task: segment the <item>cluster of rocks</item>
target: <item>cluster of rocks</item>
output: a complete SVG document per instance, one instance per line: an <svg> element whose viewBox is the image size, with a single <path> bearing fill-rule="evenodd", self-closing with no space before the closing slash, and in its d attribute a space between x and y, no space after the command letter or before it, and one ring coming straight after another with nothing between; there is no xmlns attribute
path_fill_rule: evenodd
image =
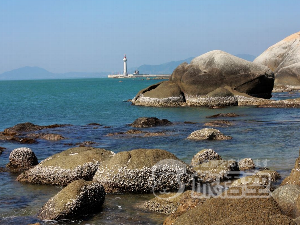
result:
<svg viewBox="0 0 300 225"><path fill-rule="evenodd" d="M151 86L142 90L132 99L132 103L136 105L155 106L206 106L213 107L238 105L240 100L239 96L253 98L253 97L266 98L270 98L274 83L274 73L266 66L241 59L223 51L215 50L194 58L190 64L184 63L178 66L173 72L169 80Z"/></svg>
<svg viewBox="0 0 300 225"><path fill-rule="evenodd" d="M145 128L158 126L162 126L173 125L171 124L173 123L166 119L159 119L155 117L141 117L137 119L132 123L129 125L136 128Z"/></svg>
<svg viewBox="0 0 300 225"><path fill-rule="evenodd" d="M38 138L47 140L51 141L55 141L64 139L65 138L61 135L53 133L40 133L39 131L46 129L55 128L66 126L70 125L56 124L45 126L36 125L32 123L28 122L25 123L21 123L9 128L7 128L2 132L0 132L0 140L10 141L14 141L19 142L25 144L29 144L36 143Z"/></svg>
<svg viewBox="0 0 300 225"><path fill-rule="evenodd" d="M300 157L296 161L295 166L290 175L273 192L265 187L270 187L270 183L280 178L280 176L276 171L268 170L256 171L254 175L243 177L232 182L227 190L216 196L207 196L195 191L186 191L181 194L177 193L160 195L144 203L144 207L149 210L170 215L164 220L164 225L179 224L250 224L299 224L300 220L300 187L299 182L300 178L300 174L298 169ZM192 164L200 165L210 161L218 160L222 161L219 155L211 149L204 149L195 155ZM240 169L253 170L255 166L252 159L247 158L238 162Z"/></svg>
<svg viewBox="0 0 300 225"><path fill-rule="evenodd" d="M107 134L107 136L111 136L134 137L148 137L163 136L167 135L166 132L162 131L158 132L150 132L141 130L131 129L125 132L121 132L111 133Z"/></svg>

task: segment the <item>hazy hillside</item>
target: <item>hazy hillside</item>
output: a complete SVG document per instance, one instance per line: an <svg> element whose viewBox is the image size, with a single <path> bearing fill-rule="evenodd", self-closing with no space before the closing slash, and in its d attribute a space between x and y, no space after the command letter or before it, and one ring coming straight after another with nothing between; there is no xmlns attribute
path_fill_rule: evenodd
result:
<svg viewBox="0 0 300 225"><path fill-rule="evenodd" d="M137 70L139 70L140 73L145 74L171 74L175 68L179 65L184 62L190 63L190 61L195 57L192 57L187 59L178 61L173 61L158 65L143 65L138 67ZM128 72L133 73L135 69L132 69Z"/></svg>
<svg viewBox="0 0 300 225"><path fill-rule="evenodd" d="M90 73L82 72L78 72L58 73L52 73L42 68L36 67L23 67L17 69L6 72L0 74L0 80L21 80L42 79L56 79L77 78L94 78L105 77L110 73L108 72Z"/></svg>
<svg viewBox="0 0 300 225"><path fill-rule="evenodd" d="M95 78L106 77L111 72L97 72L93 73L85 72L79 72L57 73L52 73L42 68L36 67L23 67L18 69L13 70L0 74L0 80L19 80L42 79L57 79L80 78ZM171 74L175 68L179 65L184 62L190 63L190 61L195 57L191 57L184 60L167 62L159 65L142 65L137 68L133 68L129 69L128 73L133 73L136 69L142 74ZM235 56L245 59L252 62L255 58L255 56L247 54L238 54Z"/></svg>

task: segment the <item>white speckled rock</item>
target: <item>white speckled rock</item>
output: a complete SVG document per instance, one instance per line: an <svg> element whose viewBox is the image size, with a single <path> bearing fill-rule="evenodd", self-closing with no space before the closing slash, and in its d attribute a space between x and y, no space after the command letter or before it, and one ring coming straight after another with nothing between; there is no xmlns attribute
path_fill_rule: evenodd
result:
<svg viewBox="0 0 300 225"><path fill-rule="evenodd" d="M86 216L88 214L99 211L105 199L105 193L104 189L102 185L98 183L94 183L90 181L76 180L68 185L46 203L39 212L38 217L43 220L53 220L72 219L76 219L82 216Z"/></svg>
<svg viewBox="0 0 300 225"><path fill-rule="evenodd" d="M174 155L164 150L156 149L136 149L131 151L119 152L109 160L100 165L93 179L95 181L100 183L104 186L106 193L123 193L127 192L138 193L148 193L154 191L167 191L178 190L183 187L190 187L193 178L194 172L188 165L181 161Z"/></svg>
<svg viewBox="0 0 300 225"><path fill-rule="evenodd" d="M187 138L187 139L194 140L228 140L233 138L229 136L226 136L219 131L219 130L211 128L203 128L205 129L197 130L195 131L190 134Z"/></svg>
<svg viewBox="0 0 300 225"><path fill-rule="evenodd" d="M213 150L211 149L204 149L200 151L192 158L191 165L193 167L208 161L211 160L222 160L221 156Z"/></svg>
<svg viewBox="0 0 300 225"><path fill-rule="evenodd" d="M239 165L239 169L242 171L246 170L253 169L255 168L255 164L253 160L250 158L245 158L241 160L240 160L238 164Z"/></svg>
<svg viewBox="0 0 300 225"><path fill-rule="evenodd" d="M9 161L10 161L7 165L7 167L11 169L16 171L29 169L30 168L38 164L38 162L37 158L34 153L30 148L22 147L20 148L15 149L10 153L9 157Z"/></svg>
<svg viewBox="0 0 300 225"><path fill-rule="evenodd" d="M77 147L75 148L71 148L60 153L54 155L45 159L39 164L33 168L29 170L24 172L17 177L17 180L21 182L26 182L36 184L66 185L71 182L75 180L82 179L88 180L92 179L92 178L100 164L114 155L114 153L103 149L88 147Z"/></svg>

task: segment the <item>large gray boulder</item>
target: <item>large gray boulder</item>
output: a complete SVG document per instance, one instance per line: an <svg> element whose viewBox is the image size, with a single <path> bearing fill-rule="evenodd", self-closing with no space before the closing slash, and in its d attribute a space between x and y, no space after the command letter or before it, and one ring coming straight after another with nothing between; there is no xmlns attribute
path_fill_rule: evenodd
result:
<svg viewBox="0 0 300 225"><path fill-rule="evenodd" d="M136 193L145 193L155 191L166 191L179 190L182 188L190 186L193 178L193 172L189 166L180 160L174 155L164 150L156 149L135 149L135 150L120 152L109 160L100 165L93 179L95 181L101 183L104 187L107 193L123 193L127 192Z"/></svg>
<svg viewBox="0 0 300 225"><path fill-rule="evenodd" d="M238 105L238 96L242 95L266 98L270 98L274 83L274 76L271 70L267 67L263 65L253 63L239 58L223 51L215 50L194 58L190 64L184 63L178 66L173 72L169 80L149 87L139 92L132 101L134 105L159 106L173 106L180 105L211 106L234 105Z"/></svg>
<svg viewBox="0 0 300 225"><path fill-rule="evenodd" d="M89 147L75 147L56 154L52 156L47 158L37 165L31 169L20 174L17 178L18 181L36 184L66 185L71 182L78 179L91 180L98 168L98 166L106 160L110 159L114 154L113 152L106 150L97 148Z"/></svg>
<svg viewBox="0 0 300 225"><path fill-rule="evenodd" d="M267 66L275 73L275 86L284 86L288 85L293 86L300 86L300 32L291 35L270 47L254 60L254 62Z"/></svg>
<svg viewBox="0 0 300 225"><path fill-rule="evenodd" d="M89 214L99 211L104 202L105 198L105 192L103 187L101 184L90 181L80 180L76 180L68 185L46 203L39 212L38 217L43 220L55 220L72 219L76 219Z"/></svg>

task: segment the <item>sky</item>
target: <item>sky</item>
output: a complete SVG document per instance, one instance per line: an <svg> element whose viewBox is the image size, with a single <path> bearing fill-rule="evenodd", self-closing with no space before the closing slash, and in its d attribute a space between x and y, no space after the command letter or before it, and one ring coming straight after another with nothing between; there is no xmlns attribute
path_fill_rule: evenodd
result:
<svg viewBox="0 0 300 225"><path fill-rule="evenodd" d="M140 0L26 0L0 0L0 73L26 66L37 66L54 73L77 72L120 72L123 68L123 55L127 55L129 69L145 64L156 65L171 61L175 61L198 56L212 50L222 50L232 54L249 54L257 56L270 46L290 35L300 31L300 21L299 16L300 0L152 0L146 1Z"/></svg>

